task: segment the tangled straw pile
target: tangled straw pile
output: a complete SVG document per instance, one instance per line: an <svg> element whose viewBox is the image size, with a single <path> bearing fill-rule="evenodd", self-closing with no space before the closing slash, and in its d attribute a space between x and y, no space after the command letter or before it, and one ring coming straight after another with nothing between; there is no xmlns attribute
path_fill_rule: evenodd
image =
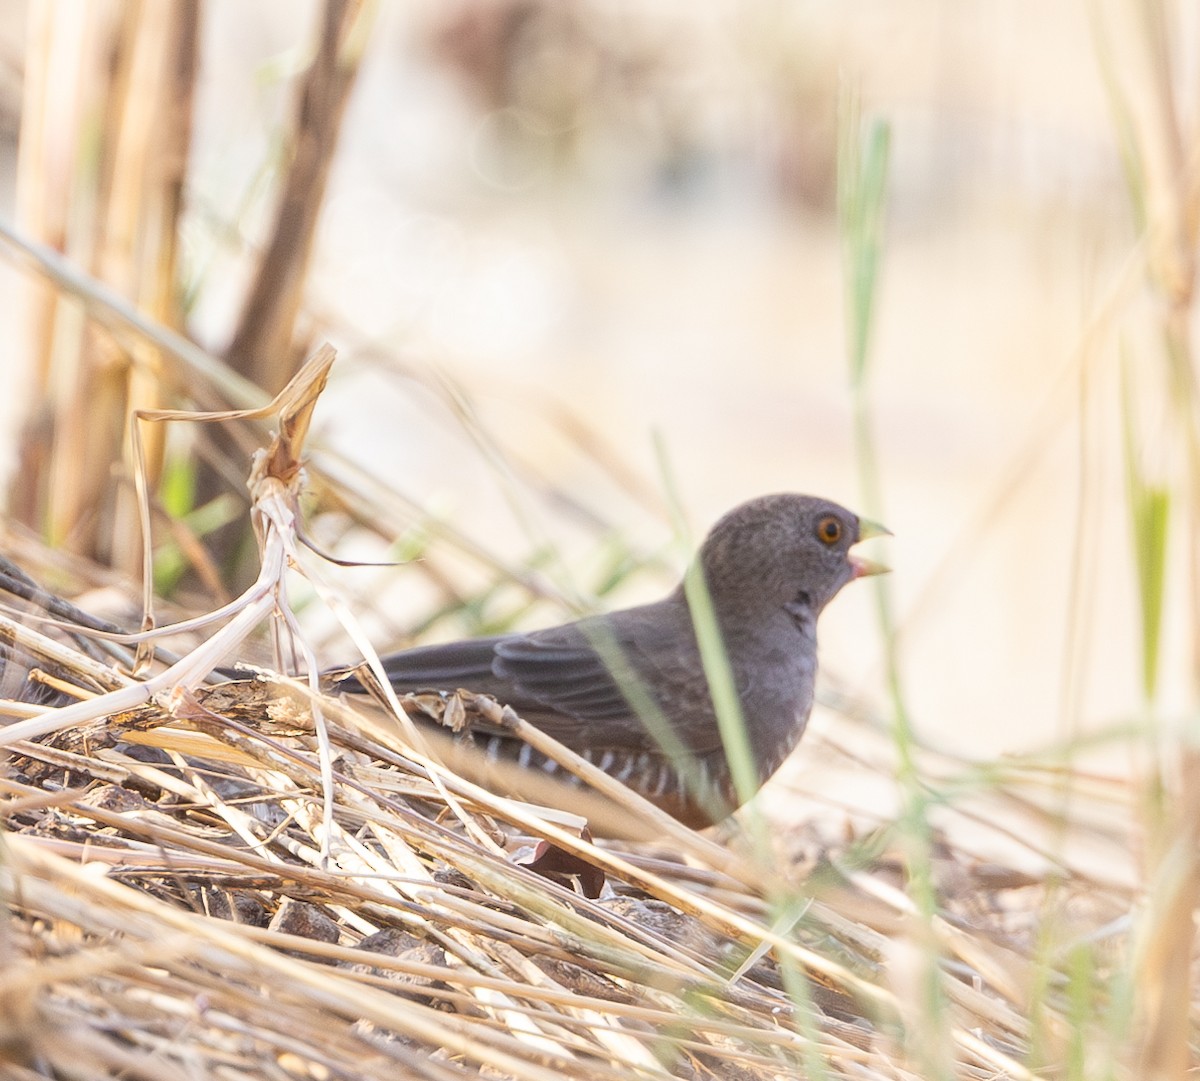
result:
<svg viewBox="0 0 1200 1081"><path fill-rule="evenodd" d="M296 554L288 512L298 459L277 444L260 461L258 504L264 573L224 630L145 680L102 660L79 629L54 634L28 617L2 624L7 656L37 667L71 704L33 708L0 735L10 757L0 783L0 965L0 1055L5 1077L422 1078L798 1078L1032 1077L1031 1060L1048 1064L1090 1037L1079 1013L1073 954L1047 950L1035 917L1049 893L1072 902L1086 896L1089 932L1129 909L1130 892L1045 860L1045 876L975 860L947 843L934 853L938 911L921 913L894 883L895 862L880 858L860 865L829 852L808 882L680 827L610 781L610 795L653 823L664 839L656 849L594 845L538 809L482 790L429 757L415 734L274 673L210 687L195 678L272 604L288 623L282 569ZM519 846L545 839L605 872L610 887L598 901L527 867ZM400 703L467 721L496 704L460 695ZM1038 800L1009 786L984 813L997 823L1040 814ZM540 746L585 774L588 766L541 736ZM1106 1055L1109 1028L1099 1025L1087 1054Z"/></svg>

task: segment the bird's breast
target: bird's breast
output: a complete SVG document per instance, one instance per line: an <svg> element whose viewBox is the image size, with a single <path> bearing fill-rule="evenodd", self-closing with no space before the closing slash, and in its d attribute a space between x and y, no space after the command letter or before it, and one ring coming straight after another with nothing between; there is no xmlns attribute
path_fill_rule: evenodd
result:
<svg viewBox="0 0 1200 1081"><path fill-rule="evenodd" d="M754 752L760 781L764 781L774 773L795 747L803 734L813 706L816 671L815 645L794 632L778 636L768 643L762 643L750 658L735 666L746 673L741 703L750 744Z"/></svg>

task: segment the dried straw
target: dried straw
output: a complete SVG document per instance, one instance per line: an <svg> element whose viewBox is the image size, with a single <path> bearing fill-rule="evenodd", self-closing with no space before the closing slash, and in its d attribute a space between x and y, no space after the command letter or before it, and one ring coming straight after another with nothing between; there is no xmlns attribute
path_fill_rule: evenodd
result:
<svg viewBox="0 0 1200 1081"><path fill-rule="evenodd" d="M280 435L257 459L252 483L263 570L256 585L230 606L178 626L191 631L226 624L171 664L145 657L136 676L83 648L99 631L70 625L65 607L42 605L0 625L7 653L72 691L76 701L40 708L13 703L16 720L0 733L11 758L0 785L2 811L0 1049L8 1076L558 1078L908 1078L922 1076L921 1033L948 1033L953 1076L1027 1078L1058 1073L1052 1061L1082 1023L1071 1009L1071 952L1048 955L1036 924L1046 902L1088 902L1072 933L1120 961L1126 932L1112 923L1133 906L1131 889L1039 854L1048 850L1022 820L1039 814L1052 821L1045 770L1014 764L1006 784L945 808L944 829L971 817L1024 838L1043 871L980 862L947 840L939 854L943 905L925 938L886 850L864 867L845 844L830 846L809 882L684 828L489 700L468 694L391 698L391 722L371 703L358 708L274 672L212 687L203 680L267 616L280 629L279 656L308 655L286 601L285 568L312 569L299 551L296 506L307 422L333 357L324 350L271 405ZM485 789L440 759L437 746L409 716L432 715L454 726L501 722L585 780L609 809L649 825L655 847L584 841L568 817ZM544 839L606 873L609 889L598 901L528 868L515 852ZM1113 841L1109 811L1125 790L1081 778L1072 829ZM912 992L915 950L936 972L942 1015L930 1019ZM863 770L888 770L883 742L857 729L846 739ZM949 783L966 766L929 753L921 768ZM145 651L153 632L127 637Z"/></svg>

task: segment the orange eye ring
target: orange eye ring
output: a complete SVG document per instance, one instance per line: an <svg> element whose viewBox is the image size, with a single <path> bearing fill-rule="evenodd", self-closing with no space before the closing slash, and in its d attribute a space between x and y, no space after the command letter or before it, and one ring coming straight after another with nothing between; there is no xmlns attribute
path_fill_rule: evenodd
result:
<svg viewBox="0 0 1200 1081"><path fill-rule="evenodd" d="M818 523L816 531L817 538L823 543L830 546L835 545L843 536L843 526L840 520L835 516L830 515L823 518Z"/></svg>

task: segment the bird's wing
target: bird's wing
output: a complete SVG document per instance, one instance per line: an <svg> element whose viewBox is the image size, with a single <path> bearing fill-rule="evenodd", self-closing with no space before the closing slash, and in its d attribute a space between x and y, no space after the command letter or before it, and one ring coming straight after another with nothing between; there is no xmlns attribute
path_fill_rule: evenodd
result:
<svg viewBox="0 0 1200 1081"><path fill-rule="evenodd" d="M667 601L504 639L496 645L494 669L516 692L507 702L534 724L569 746L613 747L631 751L659 751L660 744L653 734L657 718L640 716L637 703L648 700L655 712L668 722L693 753L704 754L720 748L720 739L686 608Z"/></svg>
<svg viewBox="0 0 1200 1081"><path fill-rule="evenodd" d="M633 686L632 701L648 699L671 724L692 752L705 755L721 745L686 608L662 602L538 631L423 646L383 657L384 669L397 692L464 689L490 695L560 741L573 748L618 747L631 752L658 751L660 744L651 734L655 723L642 718L626 693ZM346 680L344 690L361 690L357 683Z"/></svg>
<svg viewBox="0 0 1200 1081"><path fill-rule="evenodd" d="M396 691L467 689L479 693L498 693L500 682L493 671L496 647L505 639L501 636L465 640L417 647L382 658L384 670Z"/></svg>
<svg viewBox="0 0 1200 1081"><path fill-rule="evenodd" d="M634 685L676 724L712 713L686 613L661 605L650 605L534 632L422 646L383 658L385 671L397 691L465 689L491 695L557 739L576 748L598 744L652 750L658 746L622 689ZM703 738L685 740L697 752L709 750ZM689 733L708 732L704 723L686 726Z"/></svg>
<svg viewBox="0 0 1200 1081"><path fill-rule="evenodd" d="M628 716L632 710L620 684L638 676L627 676L629 642L622 643L609 631L607 644L591 638L586 628L608 626L597 620L557 627L506 639L497 644L493 670L511 686L514 696L507 702L520 712L520 703L537 706L539 712L548 711L581 721L610 721Z"/></svg>
<svg viewBox="0 0 1200 1081"><path fill-rule="evenodd" d="M396 691L464 689L490 695L547 728L553 723L551 715L561 715L561 724L577 726L580 721L608 720L629 714L630 708L611 672L575 624L532 633L465 640L419 647L383 657L383 668Z"/></svg>

